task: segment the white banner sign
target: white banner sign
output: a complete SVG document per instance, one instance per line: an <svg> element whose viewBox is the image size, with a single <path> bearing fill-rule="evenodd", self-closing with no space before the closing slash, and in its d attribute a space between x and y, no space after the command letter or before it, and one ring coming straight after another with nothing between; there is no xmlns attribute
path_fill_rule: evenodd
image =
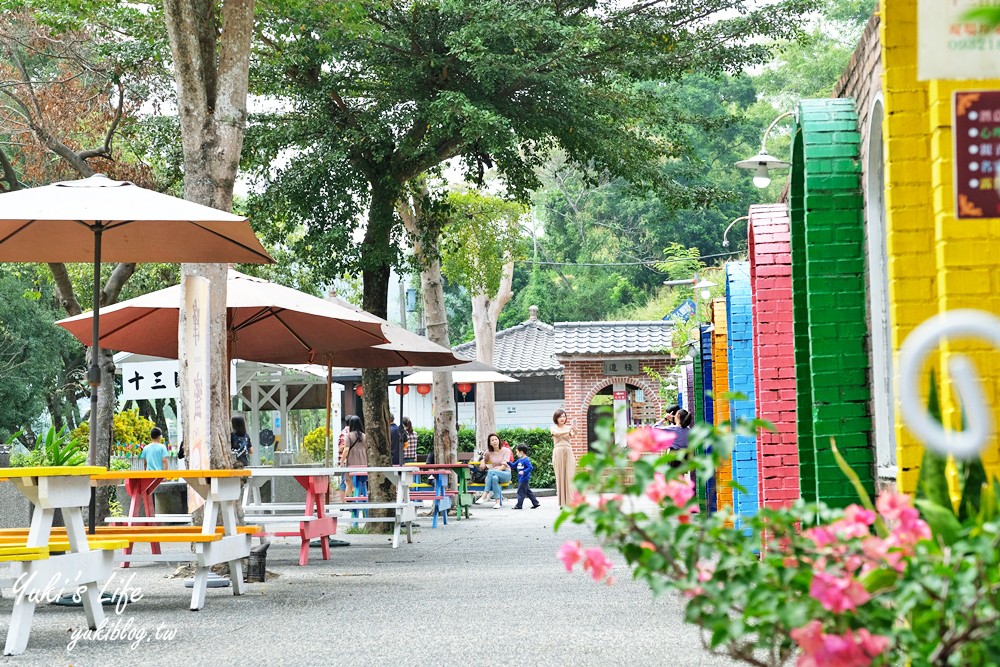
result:
<svg viewBox="0 0 1000 667"><path fill-rule="evenodd" d="M178 361L156 361L152 362L126 363L121 365L123 390L122 398L126 400L146 400L176 398L180 396Z"/></svg>
<svg viewBox="0 0 1000 667"><path fill-rule="evenodd" d="M185 386L186 410L185 419L187 423L183 427L186 452L186 462L189 469L211 469L209 452L210 422L210 376L209 303L210 281L205 278L196 276L185 276L183 293L186 324L184 331L187 368ZM188 490L188 509L193 512L205 502L198 493Z"/></svg>
<svg viewBox="0 0 1000 667"><path fill-rule="evenodd" d="M963 18L970 9L987 4L980 0L918 0L918 80L943 79L989 79L1000 78L1000 34L997 30L987 31L983 24Z"/></svg>

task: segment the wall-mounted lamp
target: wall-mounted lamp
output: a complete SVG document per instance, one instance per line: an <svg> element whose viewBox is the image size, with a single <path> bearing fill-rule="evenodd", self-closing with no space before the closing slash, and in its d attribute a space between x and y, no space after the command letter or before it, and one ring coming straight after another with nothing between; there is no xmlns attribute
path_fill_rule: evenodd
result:
<svg viewBox="0 0 1000 667"><path fill-rule="evenodd" d="M766 148L766 141L770 132L781 119L792 116L796 112L789 111L778 116L768 127L763 135L760 152L751 158L735 163L738 168L754 170L753 184L759 188L766 188L770 183L771 179L769 173L770 169L788 169L792 163L777 159L767 153Z"/></svg>
<svg viewBox="0 0 1000 667"><path fill-rule="evenodd" d="M706 280L701 280L693 286L694 290L701 295L702 299L707 300L711 298L711 293L710 288L716 286L716 283Z"/></svg>
<svg viewBox="0 0 1000 667"><path fill-rule="evenodd" d="M749 219L749 216L742 216L735 219L729 224L724 232L723 243L722 242L723 247L728 247L729 245L727 238L728 233L731 229L737 222Z"/></svg>

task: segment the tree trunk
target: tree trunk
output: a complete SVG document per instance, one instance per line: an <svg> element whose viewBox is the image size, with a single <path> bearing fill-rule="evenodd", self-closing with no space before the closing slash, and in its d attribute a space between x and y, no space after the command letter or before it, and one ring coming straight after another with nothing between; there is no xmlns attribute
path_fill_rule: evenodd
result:
<svg viewBox="0 0 1000 667"><path fill-rule="evenodd" d="M472 314L477 353L477 360L487 364L493 364L497 322L502 309L509 301L512 295L513 261L504 265L500 286L496 295L475 295L472 299ZM477 448L481 451L486 451L486 440L488 435L496 431L495 396L493 383L483 383L476 386L476 436Z"/></svg>
<svg viewBox="0 0 1000 667"><path fill-rule="evenodd" d="M362 255L368 259L370 265L362 271L363 283L362 305L364 310L384 319L387 315L387 304L390 274L389 261L374 263L373 258L384 257L391 247L391 231L394 219L394 210L400 192L388 179L376 180L372 184L371 199L366 233L362 245ZM368 462L369 466L390 466L392 461L389 434L388 371L384 368L369 368L362 371L362 382L364 390L363 407ZM392 502L395 498L395 486L381 475L369 479L369 494L372 502ZM385 532L390 523L374 523L372 532ZM389 513L384 510L374 510L376 516L385 516Z"/></svg>
<svg viewBox="0 0 1000 667"><path fill-rule="evenodd" d="M246 109L254 4L252 0L224 0L219 9L214 2L191 3L185 0L164 0L165 20L173 58L184 161L184 195L186 199L227 211L231 209L234 184L241 154L246 122ZM200 276L210 280L210 391L206 401L210 416L209 458L212 468L231 468L235 463L229 448L229 361L227 351L226 302L227 264L182 264L182 301L185 297L185 277ZM186 348L186 336L179 336L180 378L182 387L187 385L190 353ZM181 410L184 415L194 414L181 391ZM179 332L187 327L186 312L181 308ZM185 420L184 439L189 440L191 421Z"/></svg>
<svg viewBox="0 0 1000 667"><path fill-rule="evenodd" d="M425 181L420 180L417 185L418 189L411 201L402 201L399 210L405 226L411 238L415 255L421 268L421 290L427 327L426 335L429 340L447 348L451 348L440 258L437 248L439 227L424 219L421 202L429 196ZM434 454L436 462L452 463L457 461L458 443L456 425L456 410L454 398L452 372L433 372L432 401L434 421Z"/></svg>

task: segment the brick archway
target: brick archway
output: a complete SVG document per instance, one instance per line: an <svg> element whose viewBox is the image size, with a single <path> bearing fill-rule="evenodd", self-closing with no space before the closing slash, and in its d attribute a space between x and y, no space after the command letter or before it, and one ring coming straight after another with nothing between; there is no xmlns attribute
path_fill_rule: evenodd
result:
<svg viewBox="0 0 1000 667"><path fill-rule="evenodd" d="M574 406L567 405L567 416L577 427L572 443L574 451L578 456L587 452L589 443L587 441L587 421L589 408L594 398L603 390L615 384L631 385L642 390L647 398L647 402L652 402L657 414L661 413L663 408L658 389L646 378L642 376L614 376L601 378L590 383L589 388L583 395L583 399Z"/></svg>

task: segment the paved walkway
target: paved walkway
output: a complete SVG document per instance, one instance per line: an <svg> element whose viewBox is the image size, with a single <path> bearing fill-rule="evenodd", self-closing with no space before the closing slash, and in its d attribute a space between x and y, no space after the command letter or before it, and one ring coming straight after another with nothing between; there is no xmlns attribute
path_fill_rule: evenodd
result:
<svg viewBox="0 0 1000 667"><path fill-rule="evenodd" d="M551 528L557 515L554 498L542 498L539 510L475 509L473 519L430 530L430 519L423 519L412 543L393 551L383 535L339 535L353 545L332 550L331 561L320 561L318 548L308 567L297 566L298 549L289 543L273 544L267 556L268 569L282 576L264 584L251 584L248 596L234 599L229 589L209 590L207 604L201 612L187 611L191 593L177 580L164 576L173 569L163 564L146 564L117 572L116 582L133 574L144 596L118 616L108 607L110 622L147 632L134 652L127 640L85 641L66 652L73 631L84 629L82 610L43 605L37 612L27 652L21 657L0 659L3 664L30 665L308 665L434 665L671 666L730 665L730 661L710 656L702 649L695 628L682 623L682 604L671 595L654 601L647 587L630 579L620 559L616 559L618 582L613 586L597 585L581 573L568 574L554 555L563 539L589 539L586 529L568 524L556 535ZM9 588L0 602L0 626L6 628L11 604ZM177 630L171 642L153 636L158 627Z"/></svg>

